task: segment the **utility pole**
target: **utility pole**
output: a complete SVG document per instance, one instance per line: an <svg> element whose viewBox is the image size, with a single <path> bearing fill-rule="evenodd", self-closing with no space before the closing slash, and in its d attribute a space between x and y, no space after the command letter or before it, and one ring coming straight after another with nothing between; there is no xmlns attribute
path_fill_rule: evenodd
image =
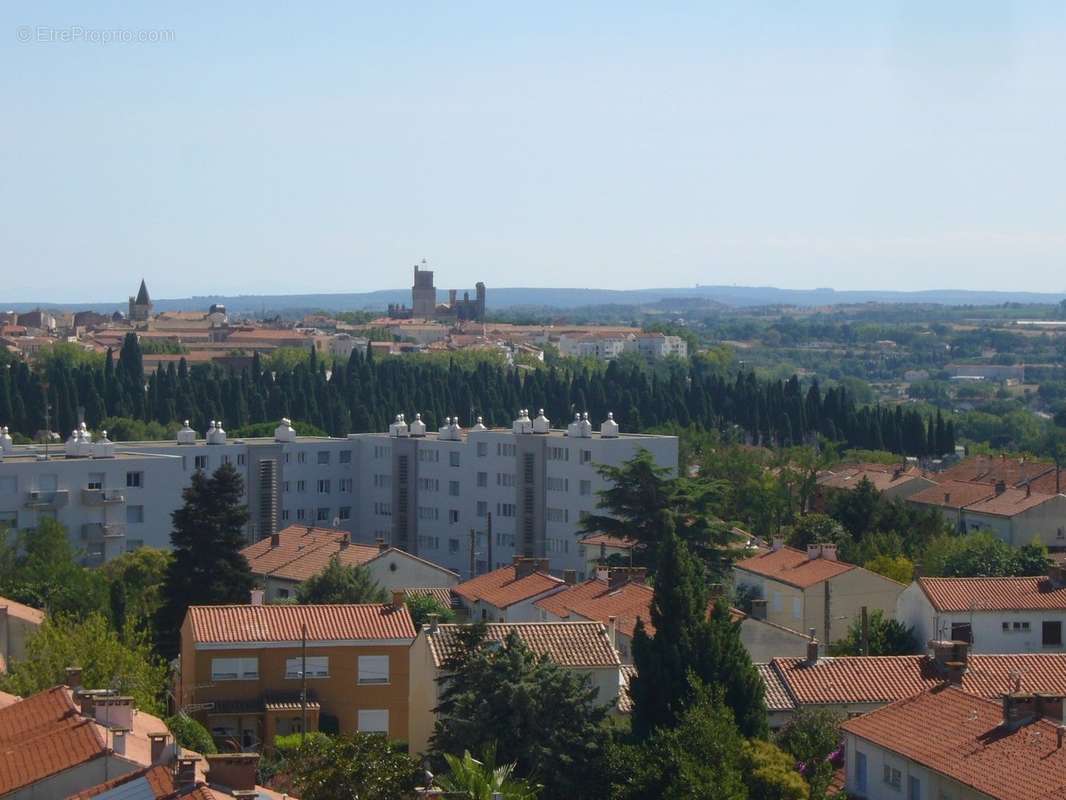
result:
<svg viewBox="0 0 1066 800"><path fill-rule="evenodd" d="M824 643L825 653L828 657L831 638L831 591L830 582L827 578L824 583Z"/></svg>
<svg viewBox="0 0 1066 800"><path fill-rule="evenodd" d="M861 656L869 656L869 626L868 611L866 606L862 606L861 611Z"/></svg>
<svg viewBox="0 0 1066 800"><path fill-rule="evenodd" d="M302 623L301 656L301 678L302 682L301 697L302 725L301 723L301 748L304 744L306 739L307 717L307 672L306 668L307 628L306 623Z"/></svg>
<svg viewBox="0 0 1066 800"><path fill-rule="evenodd" d="M469 535L470 533L470 576L472 578L477 576L476 567L476 532L475 528L470 528Z"/></svg>
<svg viewBox="0 0 1066 800"><path fill-rule="evenodd" d="M494 569L493 554L493 540L492 517L491 512L487 512L487 568L490 572Z"/></svg>

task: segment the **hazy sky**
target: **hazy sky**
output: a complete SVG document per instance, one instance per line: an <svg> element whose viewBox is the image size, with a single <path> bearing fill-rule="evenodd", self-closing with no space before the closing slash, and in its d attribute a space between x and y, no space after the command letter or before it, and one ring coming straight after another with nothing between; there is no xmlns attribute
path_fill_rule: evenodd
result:
<svg viewBox="0 0 1066 800"><path fill-rule="evenodd" d="M116 300L134 292L142 274L156 298L211 293L353 291L410 286L410 265L425 256L437 271L437 286L498 285L648 287L719 283L792 287L1066 289L1066 2L877 2L507 3L280 3L172 4L152 10L125 3L4 2L0 13L0 300ZM88 41L118 29L121 36L170 39L158 43Z"/></svg>

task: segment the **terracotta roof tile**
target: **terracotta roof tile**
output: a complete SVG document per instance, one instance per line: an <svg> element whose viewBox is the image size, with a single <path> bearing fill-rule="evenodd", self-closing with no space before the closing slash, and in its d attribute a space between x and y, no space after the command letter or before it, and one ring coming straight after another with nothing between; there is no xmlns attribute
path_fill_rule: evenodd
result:
<svg viewBox="0 0 1066 800"><path fill-rule="evenodd" d="M1049 577L1035 576L1031 577L983 577L961 578L924 577L918 579L918 584L934 608L939 611L1002 610L1066 610L1066 587L1056 585Z"/></svg>
<svg viewBox="0 0 1066 800"><path fill-rule="evenodd" d="M491 642L503 642L512 631L536 655L546 655L554 662L565 667L621 667L620 656L608 640L606 628L598 622L553 622L549 623L490 623L486 625L486 639ZM436 667L441 667L459 644L458 633L463 626L452 624L440 624L436 633L427 633L427 638Z"/></svg>
<svg viewBox="0 0 1066 800"><path fill-rule="evenodd" d="M543 572L535 572L519 580L515 580L515 566L509 565L463 582L453 588L454 592L470 602L484 601L498 608L506 608L516 603L536 597L544 593L565 585L564 581Z"/></svg>
<svg viewBox="0 0 1066 800"><path fill-rule="evenodd" d="M402 589L405 596L418 597L431 597L445 608L453 608L453 599L452 589L445 587L411 587Z"/></svg>
<svg viewBox="0 0 1066 800"><path fill-rule="evenodd" d="M850 489L855 487L865 478L880 492L926 477L922 471L914 466L898 471L894 465L877 465L854 465L850 468L835 469L817 480L819 486L832 489Z"/></svg>
<svg viewBox="0 0 1066 800"><path fill-rule="evenodd" d="M1066 798L1066 750L1057 745L1056 726L1047 720L1035 721L1012 730L1002 727L1002 705L948 687L923 693L845 722L842 729L952 779L996 800L1052 800Z"/></svg>
<svg viewBox="0 0 1066 800"><path fill-rule="evenodd" d="M43 779L104 755L108 751L94 721L73 717L52 724L38 733L0 745L0 795L8 794L20 788L28 787ZM12 711L28 704L32 697L5 710Z"/></svg>
<svg viewBox="0 0 1066 800"><path fill-rule="evenodd" d="M633 704L629 689L630 682L636 674L636 666L629 664L622 664L620 674L620 688L618 702L618 710L620 713L627 714L632 712Z"/></svg>
<svg viewBox="0 0 1066 800"><path fill-rule="evenodd" d="M967 506L968 511L1006 517L1011 517L1039 506L1054 499L1056 495L1016 488L1008 488L998 494Z"/></svg>
<svg viewBox="0 0 1066 800"><path fill-rule="evenodd" d="M0 596L0 609L6 608L8 616L37 625L43 624L45 613L40 610L4 597Z"/></svg>
<svg viewBox="0 0 1066 800"><path fill-rule="evenodd" d="M795 709L795 703L792 699L785 684L780 675L771 664L755 664L757 669L764 683L765 691L765 700L768 711L790 711Z"/></svg>
<svg viewBox="0 0 1066 800"><path fill-rule="evenodd" d="M820 705L880 703L892 702L944 684L946 679L929 655L821 658L815 665L808 665L803 658L774 659L770 665L797 705ZM1061 694L1066 683L1066 654L969 654L967 670L960 683L962 690L979 696L993 698L1009 691L1015 677L1021 675L1021 688L1025 691Z"/></svg>
<svg viewBox="0 0 1066 800"><path fill-rule="evenodd" d="M628 550L632 549L637 543L635 539L617 537L602 533L593 533L581 539L581 544L587 547L597 547L603 545L609 548Z"/></svg>
<svg viewBox="0 0 1066 800"><path fill-rule="evenodd" d="M910 496L907 502L925 504L939 507L956 509L965 507L994 495L995 489L993 484L968 482L953 480L943 480L937 485L929 487Z"/></svg>
<svg viewBox="0 0 1066 800"><path fill-rule="evenodd" d="M230 606L191 606L188 611L195 643L235 643L295 642L300 640L302 625L306 624L308 639L312 641L405 639L414 640L415 632L407 607L396 609L386 604L338 604L334 605L252 605Z"/></svg>
<svg viewBox="0 0 1066 800"><path fill-rule="evenodd" d="M535 601L535 605L565 620L573 614L591 620L607 624L609 617L615 617L618 631L628 636L633 636L638 618L643 618L646 630L650 634L655 633L651 622L650 608L654 593L652 588L640 583L630 582L611 591L607 582L599 579L593 579Z"/></svg>
<svg viewBox="0 0 1066 800"><path fill-rule="evenodd" d="M1009 486L1016 486L1049 474L1053 477L1054 469L1052 463L1029 460L1000 458L988 456L976 456L967 459L939 473L940 478L947 481L967 481L993 484L1001 479Z"/></svg>
<svg viewBox="0 0 1066 800"><path fill-rule="evenodd" d="M152 797L161 800L173 794L177 788L172 769L162 765L153 765L115 778L69 796L66 800L87 800L115 788L141 779L152 792ZM182 799L187 800L188 794Z"/></svg>
<svg viewBox="0 0 1066 800"><path fill-rule="evenodd" d="M857 567L845 562L821 558L810 559L805 552L789 547L782 547L781 549L738 561L734 563L735 568L763 576L799 588L808 588Z"/></svg>
<svg viewBox="0 0 1066 800"><path fill-rule="evenodd" d="M13 705L0 709L0 747L24 740L65 720L75 719L78 715L78 709L74 704L68 689L60 686L33 695Z"/></svg>

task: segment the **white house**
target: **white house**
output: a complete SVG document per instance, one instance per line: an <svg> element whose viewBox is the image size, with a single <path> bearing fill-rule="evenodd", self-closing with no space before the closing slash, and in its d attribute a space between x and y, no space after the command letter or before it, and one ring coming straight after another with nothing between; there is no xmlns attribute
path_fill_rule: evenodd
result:
<svg viewBox="0 0 1066 800"><path fill-rule="evenodd" d="M1052 567L1048 577L919 578L903 591L897 602L896 618L905 625L913 627L920 641L939 639L971 642L973 651L980 653L1026 653L1063 652L1063 628L1066 621L1066 575L1062 567Z"/></svg>

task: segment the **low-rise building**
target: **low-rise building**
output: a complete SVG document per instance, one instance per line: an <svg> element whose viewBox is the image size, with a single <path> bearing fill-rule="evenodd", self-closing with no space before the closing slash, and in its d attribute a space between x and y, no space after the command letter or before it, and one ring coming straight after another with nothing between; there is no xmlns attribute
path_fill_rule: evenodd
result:
<svg viewBox="0 0 1066 800"><path fill-rule="evenodd" d="M344 566L363 566L379 586L388 591L413 587L453 587L459 582L458 574L431 562L380 542L373 546L350 543L350 533L333 529L292 525L241 550L253 574L262 585L269 601L284 600L294 597L298 586L326 568L334 557Z"/></svg>
<svg viewBox="0 0 1066 800"><path fill-rule="evenodd" d="M846 760L846 788L848 796L870 800L897 800L901 798L968 800L1050 800L1066 797L1066 750L1062 744L1062 695L1051 698L1011 692L997 702L950 687L925 692L843 723Z"/></svg>
<svg viewBox="0 0 1066 800"><path fill-rule="evenodd" d="M895 616L902 623L913 628L921 641L932 639L950 639L970 642L977 653L1022 653L1063 652L1063 630L1066 623L1066 568L1054 566L1047 577L989 577L957 578L923 577L913 582L900 594Z"/></svg>
<svg viewBox="0 0 1066 800"><path fill-rule="evenodd" d="M12 661L17 661L25 657L27 641L32 634L36 632L44 621L45 615L43 611L0 596L0 673L7 672Z"/></svg>
<svg viewBox="0 0 1066 800"><path fill-rule="evenodd" d="M562 590L568 585L565 581L549 574L549 559L520 557L515 556L513 563L456 585L453 590L458 597L469 619L474 621L505 622L528 622L539 621L541 615L535 605L536 601Z"/></svg>
<svg viewBox="0 0 1066 800"><path fill-rule="evenodd" d="M916 466L904 464L891 465L877 464L857 464L835 468L820 475L817 481L819 497L816 502L823 506L833 492L854 490L865 479L886 499L900 498L905 499L918 492L936 485L935 481Z"/></svg>
<svg viewBox="0 0 1066 800"><path fill-rule="evenodd" d="M835 544L811 544L806 552L787 546L776 540L770 552L738 561L734 564L733 575L735 584L753 594L762 607L756 615L784 628L810 632L824 644L845 637L850 624L860 618L863 606L870 612L881 610L888 618L894 614L898 597L905 586L884 576L838 560Z"/></svg>
<svg viewBox="0 0 1066 800"><path fill-rule="evenodd" d="M561 622L557 623L490 623L485 626L486 641L502 644L512 633L535 654L546 656L561 667L589 676L592 686L597 689L597 702L617 708L622 684L622 664L617 652L611 643L606 627L596 622ZM434 709L438 707L448 662L460 649L462 625L430 623L420 631L410 651L411 666L410 735L409 741L411 753L421 753L427 750L436 719Z"/></svg>
<svg viewBox="0 0 1066 800"><path fill-rule="evenodd" d="M332 718L329 725L341 733L364 732L385 733L391 740L408 738L409 649L416 633L400 592L396 592L392 604L191 606L182 625L180 658L173 691L180 705L198 709L191 714L205 724L217 740L235 742L241 749L257 749L272 742L275 736L305 730L319 730L325 716ZM302 694L305 681L308 691L306 702Z"/></svg>

